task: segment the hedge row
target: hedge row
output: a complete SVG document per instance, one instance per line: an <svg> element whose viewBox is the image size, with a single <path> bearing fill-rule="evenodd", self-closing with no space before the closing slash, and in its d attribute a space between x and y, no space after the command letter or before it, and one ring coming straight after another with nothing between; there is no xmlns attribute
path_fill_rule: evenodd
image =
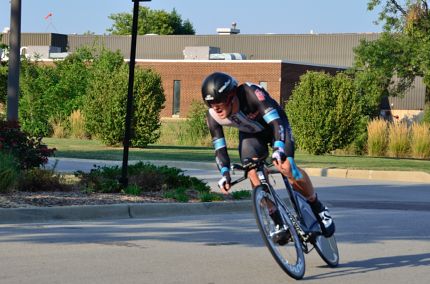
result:
<svg viewBox="0 0 430 284"><path fill-rule="evenodd" d="M73 112L81 110L86 123L85 127L90 137L97 137L109 145L119 144L123 141L128 84L128 66L119 52L113 52L103 49L98 51L82 48L62 61L55 61L53 65L48 65L23 59L21 67L19 118L23 130L33 136L52 136L55 125L62 125L66 128L70 128L69 118ZM150 70L136 70L134 86L134 116L132 122L132 146L143 147L150 143L154 143L159 137L160 115L165 99L160 76ZM0 70L0 102L5 98L4 81L5 73L2 66Z"/></svg>

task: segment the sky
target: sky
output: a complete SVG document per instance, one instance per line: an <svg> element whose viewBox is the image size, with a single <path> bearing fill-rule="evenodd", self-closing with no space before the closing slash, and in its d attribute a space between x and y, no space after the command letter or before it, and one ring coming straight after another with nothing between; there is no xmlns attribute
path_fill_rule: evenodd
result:
<svg viewBox="0 0 430 284"><path fill-rule="evenodd" d="M149 2L141 2L141 5L147 6L152 9L161 9L171 12L174 7L184 20L188 18L193 25L198 35L216 34L216 29L230 27L232 22L236 22L242 34L265 34L269 33L282 34L335 33L365 33L378 32L382 31L382 26L374 23L377 18L378 11L367 11L367 0L266 0L262 1L252 0L218 0L214 1L196 0L153 0ZM133 6L132 0L21 0L22 9L21 32L49 32L67 34L81 34L89 31L98 34L108 34L106 30L112 26L112 21L107 17L114 13L126 12L131 13ZM0 32L10 25L10 0L0 0ZM46 18L51 12L52 16Z"/></svg>

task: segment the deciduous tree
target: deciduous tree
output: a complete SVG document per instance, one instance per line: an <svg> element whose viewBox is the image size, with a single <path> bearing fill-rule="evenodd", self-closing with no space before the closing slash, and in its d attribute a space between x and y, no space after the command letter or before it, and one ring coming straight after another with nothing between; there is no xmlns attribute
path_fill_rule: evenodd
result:
<svg viewBox="0 0 430 284"><path fill-rule="evenodd" d="M152 10L147 7L139 6L138 23L138 34L140 35L149 34L172 35L196 34L192 24L188 19L184 21L174 8L170 13L163 10ZM108 17L114 22L111 28L107 29L107 31L115 35L127 35L131 34L132 26L132 13L119 13L115 14L112 14Z"/></svg>

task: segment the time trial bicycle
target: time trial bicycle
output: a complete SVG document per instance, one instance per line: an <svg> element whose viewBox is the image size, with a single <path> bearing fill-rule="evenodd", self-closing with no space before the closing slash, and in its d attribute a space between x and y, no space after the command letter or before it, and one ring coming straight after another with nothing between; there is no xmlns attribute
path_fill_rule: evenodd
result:
<svg viewBox="0 0 430 284"><path fill-rule="evenodd" d="M285 272L290 276L296 279L302 279L305 273L305 261L304 254L307 254L315 248L319 255L330 267L334 267L338 266L339 260L339 254L336 240L334 235L328 238L324 237L319 224L312 210L306 200L300 193L293 189L287 178L283 176L283 180L288 194L288 198L284 200L280 197L268 180L269 174L280 173L276 170L271 170L272 165L267 164L264 160L249 160L242 164L232 164L232 170L242 170L244 175L231 183L232 186L243 181L247 178L249 171L256 169L261 184L252 190L252 195L253 209L259 230L267 247L276 261ZM276 208L282 217L283 229L274 223L270 215ZM281 232L286 240L282 243L279 240Z"/></svg>

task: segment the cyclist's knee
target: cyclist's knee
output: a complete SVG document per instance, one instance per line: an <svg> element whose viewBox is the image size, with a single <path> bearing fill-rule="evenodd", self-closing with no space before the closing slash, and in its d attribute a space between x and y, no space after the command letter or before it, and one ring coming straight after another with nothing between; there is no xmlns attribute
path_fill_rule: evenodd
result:
<svg viewBox="0 0 430 284"><path fill-rule="evenodd" d="M250 172L249 170L248 176L251 182L252 187L254 188L260 185L261 183L258 177L256 170L251 170Z"/></svg>

